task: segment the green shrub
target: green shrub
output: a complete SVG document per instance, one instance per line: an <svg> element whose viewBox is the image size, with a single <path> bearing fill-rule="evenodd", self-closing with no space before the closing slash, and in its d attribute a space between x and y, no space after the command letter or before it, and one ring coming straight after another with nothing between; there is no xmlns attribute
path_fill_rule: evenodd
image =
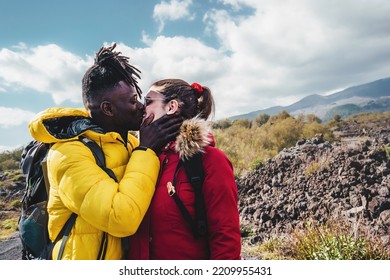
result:
<svg viewBox="0 0 390 280"><path fill-rule="evenodd" d="M340 125L345 122L352 121L357 122L362 124L370 122L385 120L390 118L390 112L369 114L362 114L354 116L342 121L342 123L329 122L323 125L315 115L291 117L285 110L277 115L270 117L267 115L260 115L250 122L248 119L236 120L233 123L228 120L218 121L214 127L214 135L217 147L224 151L233 164L235 174L238 178L255 167L260 161L265 162L276 155L282 150L294 146L299 139L310 139L318 134L322 134L325 141L332 141L336 139L336 135L332 132L336 125ZM313 174L321 168L326 167L326 162L321 161L314 164L306 171L307 175ZM389 156L389 148L385 147L388 158Z"/></svg>
<svg viewBox="0 0 390 280"><path fill-rule="evenodd" d="M390 255L390 251L377 241L379 240L372 240L370 236L353 236L351 233L351 229L348 225L338 222L320 226L313 226L308 224L303 231L299 232L297 231L293 233L291 244L291 256L293 259L304 260L358 260L381 259L388 259Z"/></svg>
<svg viewBox="0 0 390 280"><path fill-rule="evenodd" d="M212 123L212 128L215 129L224 129L229 128L232 124L232 122L228 119L222 119L224 120L220 120L216 122Z"/></svg>
<svg viewBox="0 0 390 280"><path fill-rule="evenodd" d="M7 219L1 222L1 228L8 230L16 231L18 227L18 223L16 222L19 221L15 218L11 218L13 219Z"/></svg>
<svg viewBox="0 0 390 280"><path fill-rule="evenodd" d="M245 128L251 128L251 122L247 119L238 119L233 121L232 126L237 126Z"/></svg>
<svg viewBox="0 0 390 280"><path fill-rule="evenodd" d="M249 168L251 170L255 170L260 168L264 166L264 161L261 159L256 159L250 163Z"/></svg>
<svg viewBox="0 0 390 280"><path fill-rule="evenodd" d="M272 237L260 244L256 249L251 252L253 254L259 254L263 260L281 260L285 259L285 253L284 253L286 249L285 246L285 242L282 238L278 238Z"/></svg>
<svg viewBox="0 0 390 280"><path fill-rule="evenodd" d="M312 175L318 172L320 168L320 163L318 162L313 162L309 164L308 164L305 171L305 175L308 176Z"/></svg>
<svg viewBox="0 0 390 280"><path fill-rule="evenodd" d="M240 227L241 237L248 237L253 235L253 233L251 227L249 225L241 224L240 223Z"/></svg>
<svg viewBox="0 0 390 280"><path fill-rule="evenodd" d="M0 163L0 171L11 170L19 168L20 162L14 159L7 159L1 162Z"/></svg>
<svg viewBox="0 0 390 280"><path fill-rule="evenodd" d="M8 167L7 165L11 166L12 167L16 165L17 166L16 168L18 168L21 157L22 152L24 147L20 147L12 151L5 151L0 153L0 170L7 170L8 168L6 168L1 169L3 164L4 166L4 167ZM10 169L15 169L13 168L9 168ZM6 163L4 164L4 162L8 162Z"/></svg>
<svg viewBox="0 0 390 280"><path fill-rule="evenodd" d="M242 251L244 258L267 260L281 260L285 259L285 255L283 251L284 249L284 239L272 237L258 245L251 246L243 242Z"/></svg>
<svg viewBox="0 0 390 280"><path fill-rule="evenodd" d="M273 236L256 246L249 247L243 247L246 254L252 258L258 259L275 260L390 260L390 247L377 237L374 237L367 232L363 232L358 235L352 230L352 225L345 221L334 221L321 225L308 223L300 229L296 228L290 235L279 235Z"/></svg>
<svg viewBox="0 0 390 280"><path fill-rule="evenodd" d="M257 116L252 122L252 126L255 127L259 127L263 125L268 122L268 121L270 118L271 117L267 114L261 114Z"/></svg>
<svg viewBox="0 0 390 280"><path fill-rule="evenodd" d="M385 146L384 149L386 153L387 158L390 159L390 146Z"/></svg>
<svg viewBox="0 0 390 280"><path fill-rule="evenodd" d="M11 180L12 181L14 182L24 180L24 176L23 174L19 174L15 172L14 175Z"/></svg>
<svg viewBox="0 0 390 280"><path fill-rule="evenodd" d="M308 123L314 123L312 122L320 123L322 122L320 118L313 114L308 114L307 116L306 114L306 119Z"/></svg>
<svg viewBox="0 0 390 280"><path fill-rule="evenodd" d="M214 135L217 147L224 151L232 163L234 168L235 175L238 177L246 174L248 171L258 167L284 149L294 146L299 139L306 138L312 138L318 133L323 134L325 140L333 139L333 135L329 127L318 122L315 116L310 116L311 123L306 123L304 116L292 117L286 112L282 112L275 116L261 115L256 119L251 122L247 120L235 121L233 125L223 129L214 129ZM249 125L258 122L256 125Z"/></svg>
<svg viewBox="0 0 390 280"><path fill-rule="evenodd" d="M10 204L11 207L14 208L20 208L21 206L21 202L18 198L17 200L13 200Z"/></svg>

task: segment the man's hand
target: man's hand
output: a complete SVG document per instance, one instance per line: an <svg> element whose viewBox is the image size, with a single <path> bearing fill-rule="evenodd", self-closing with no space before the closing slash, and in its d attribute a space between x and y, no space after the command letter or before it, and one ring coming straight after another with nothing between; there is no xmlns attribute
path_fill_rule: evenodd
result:
<svg viewBox="0 0 390 280"><path fill-rule="evenodd" d="M152 123L154 116L152 113L142 124L140 130L140 146L148 147L153 150L157 153L169 142L175 140L179 133L179 129L183 121L183 117L176 115L165 115Z"/></svg>

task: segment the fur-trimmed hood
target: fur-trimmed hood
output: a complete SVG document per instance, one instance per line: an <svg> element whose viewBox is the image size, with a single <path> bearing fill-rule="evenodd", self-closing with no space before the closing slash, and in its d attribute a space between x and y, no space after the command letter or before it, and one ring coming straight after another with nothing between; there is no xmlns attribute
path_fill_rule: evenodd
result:
<svg viewBox="0 0 390 280"><path fill-rule="evenodd" d="M191 157L198 152L204 152L205 147L210 145L214 147L215 143L213 136L212 136L210 127L207 121L197 117L192 118L184 121L180 128L180 132L176 140L174 147L175 151L178 152L181 159L187 159Z"/></svg>

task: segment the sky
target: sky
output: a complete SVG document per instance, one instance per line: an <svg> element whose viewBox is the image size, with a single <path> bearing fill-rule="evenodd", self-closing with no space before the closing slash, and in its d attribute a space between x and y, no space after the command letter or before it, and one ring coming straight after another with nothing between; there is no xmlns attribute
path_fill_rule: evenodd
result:
<svg viewBox="0 0 390 280"><path fill-rule="evenodd" d="M386 0L161 0L138 1L134 0L87 1L73 0L20 0L12 1L0 0L0 151L9 150L25 145L31 140L28 130L28 122L39 112L49 107L82 107L81 94L81 79L100 47L117 43L116 50L130 57L130 62L142 71L140 86L145 93L153 81L166 78L180 78L190 83L195 82L210 87L216 102L215 120L276 106L287 106L310 94L330 94L354 85L362 84L390 76L390 1Z"/></svg>

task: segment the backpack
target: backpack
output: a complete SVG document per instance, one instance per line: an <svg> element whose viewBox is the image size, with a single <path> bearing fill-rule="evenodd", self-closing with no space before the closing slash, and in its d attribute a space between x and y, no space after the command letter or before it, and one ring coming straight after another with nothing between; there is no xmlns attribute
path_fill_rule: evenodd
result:
<svg viewBox="0 0 390 280"><path fill-rule="evenodd" d="M21 204L21 215L18 222L19 234L22 245L22 259L26 260L35 259L51 259L51 252L55 244L62 238L62 242L59 253L58 259L61 259L67 238L77 218L77 214L73 213L72 214L56 238L54 242L51 241L48 234L48 221L47 204L50 187L47 179L46 158L52 144L48 144L33 140L24 149L21 158L21 165L22 171L26 178L26 185ZM91 140L85 137L79 137L79 140L90 149L95 158L97 164L112 178L116 181L117 180L112 170L106 167L104 153L98 144ZM99 252L98 259L104 259L107 243L107 233L103 233L103 237Z"/></svg>
<svg viewBox="0 0 390 280"><path fill-rule="evenodd" d="M207 234L207 224L205 207L204 200L202 192L202 187L204 180L204 172L202 162L202 158L201 153L197 153L189 159L181 159L178 164L176 168L175 174L182 165L184 167L187 177L190 183L194 190L195 196L195 215L194 220L183 203L172 187L169 191L169 195L174 199L182 214L184 218L190 226L193 234L196 239ZM173 182L173 186L176 185L176 176L174 176Z"/></svg>

